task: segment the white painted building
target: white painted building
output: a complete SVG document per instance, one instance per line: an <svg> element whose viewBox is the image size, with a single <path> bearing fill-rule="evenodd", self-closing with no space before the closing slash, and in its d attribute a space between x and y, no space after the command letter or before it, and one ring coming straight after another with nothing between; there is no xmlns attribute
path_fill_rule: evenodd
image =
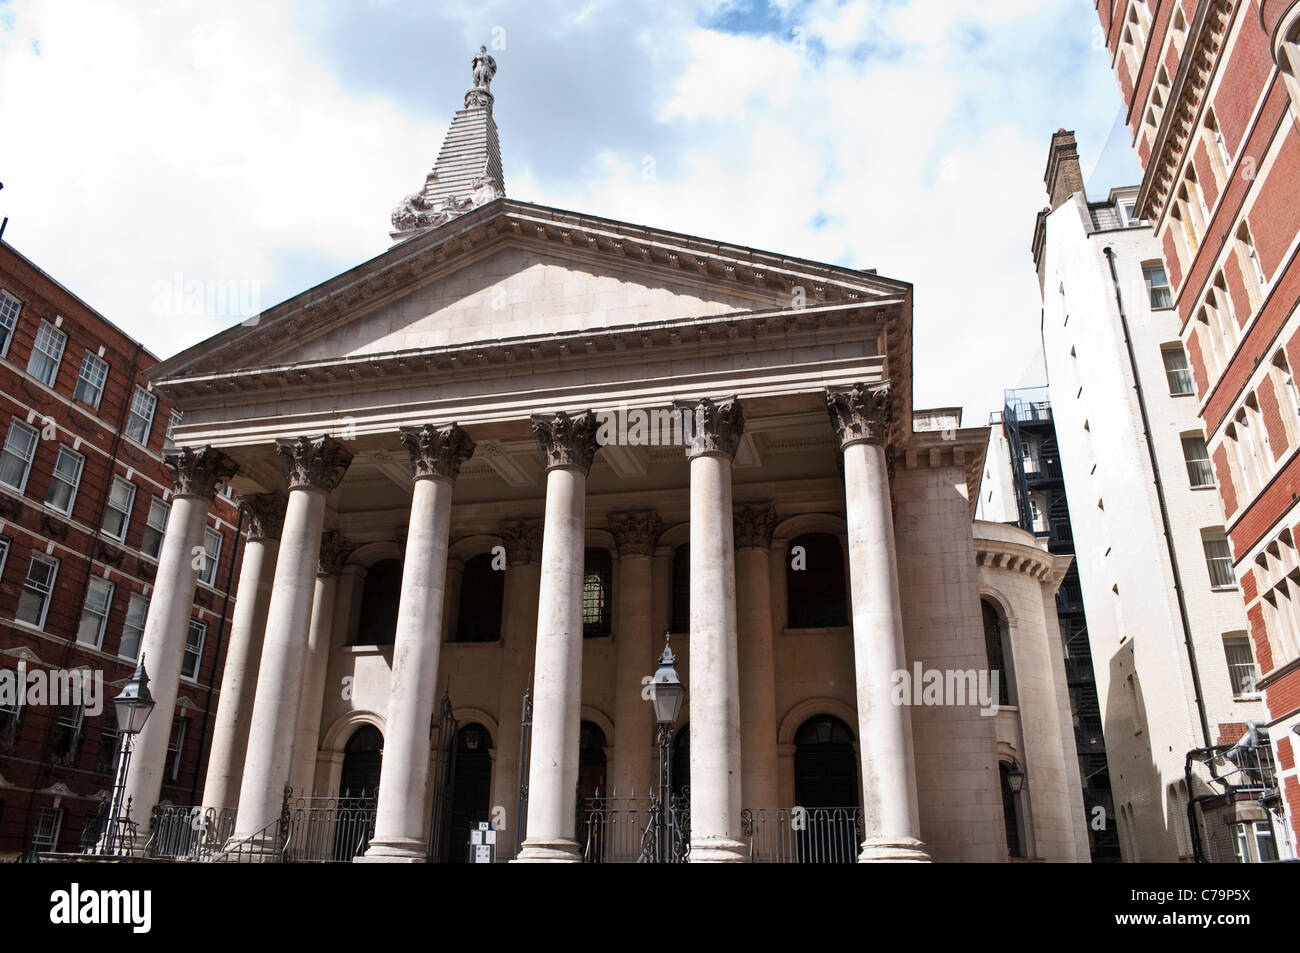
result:
<svg viewBox="0 0 1300 953"><path fill-rule="evenodd" d="M1138 188L1114 189L1104 203L1086 200L1072 133L1055 134L1045 179L1052 204L1038 216L1033 247L1043 294L1042 340L1100 701L1123 855L1128 862L1191 859L1191 825L1215 845L1235 839L1235 826L1253 821L1252 807L1217 804L1212 798L1225 789L1207 778L1234 768L1222 758L1194 766L1190 793L1185 777L1188 751L1239 741L1250 723L1266 721L1242 608L1224 530L1224 517L1200 426L1192 378L1179 337L1179 324L1151 228L1131 216ZM1187 811L1189 796L1208 798L1191 823Z"/></svg>

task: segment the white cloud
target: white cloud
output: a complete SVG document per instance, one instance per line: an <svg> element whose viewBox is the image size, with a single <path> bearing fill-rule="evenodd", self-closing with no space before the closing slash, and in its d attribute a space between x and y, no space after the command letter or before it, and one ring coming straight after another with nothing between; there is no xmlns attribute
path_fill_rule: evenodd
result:
<svg viewBox="0 0 1300 953"><path fill-rule="evenodd" d="M916 404L966 403L973 423L1000 403L1001 388L1019 384L1038 347L1038 293L1029 248L1050 133L1059 125L1079 127L1082 152L1096 150L1085 130L1105 138L1117 99L1103 57L1073 55L1091 43L1089 11L1068 0L773 3L764 32L738 32L748 7L711 0L694 5L541 0L521 8L483 2L436 12L453 25L429 31L428 56L469 63L462 36L488 42L499 24L509 30L497 88L508 192L516 198L651 224L780 252L868 268L915 283ZM268 307L308 275L319 281L387 248L386 216L402 195L419 187L463 88L421 90L435 119L411 116L375 78L424 8L382 2L349 26L341 54L313 42L330 21L330 9L278 0L203 5L84 2L14 6L12 31L0 30L0 127L6 131L5 211L11 218L7 239L163 356L230 323L230 319L174 321L150 312L152 285L184 278L256 281ZM558 118L573 110L575 91L597 110L566 126L566 157L543 172L529 157L543 150L505 122L511 111ZM602 75L611 59L584 55L615 50L622 72ZM342 63L338 58L368 48L374 60ZM654 158L654 178L645 179L643 157Z"/></svg>

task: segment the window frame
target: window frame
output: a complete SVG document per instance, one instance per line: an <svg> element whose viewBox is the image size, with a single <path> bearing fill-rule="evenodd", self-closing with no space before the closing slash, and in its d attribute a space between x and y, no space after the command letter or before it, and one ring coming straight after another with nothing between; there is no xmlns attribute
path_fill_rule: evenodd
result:
<svg viewBox="0 0 1300 953"><path fill-rule="evenodd" d="M1227 632L1222 635L1222 642L1226 668L1234 700L1259 697L1258 685L1260 673L1252 642L1247 632ZM1233 649L1238 650L1238 660L1234 661ZM1244 660L1241 656L1244 648ZM1243 667L1248 670L1240 671Z"/></svg>
<svg viewBox="0 0 1300 953"><path fill-rule="evenodd" d="M106 536L119 542L124 542L128 531L133 510L135 497L138 489L135 483L123 477L115 475L105 507L105 518L101 530ZM129 490L124 509L117 508L113 502L114 494L120 485L125 485ZM115 534L107 528L107 521L110 513L120 513L122 517L120 532Z"/></svg>
<svg viewBox="0 0 1300 953"><path fill-rule="evenodd" d="M73 400L79 400L97 410L100 405L106 385L110 367L108 361L90 350L86 350L78 374L77 382L74 387ZM93 402L80 395L83 385L89 388L94 388L95 396ZM87 375L88 366L94 371L99 370L100 378L97 384Z"/></svg>
<svg viewBox="0 0 1300 953"><path fill-rule="evenodd" d="M28 569L21 588L19 603L15 610L15 622L43 631L52 599L52 594L56 585L61 561L45 552L33 551L30 556ZM46 584L47 588L41 606L40 618L36 624L18 617L22 607L22 597L28 594L31 581L32 566L38 562L49 566L51 571Z"/></svg>
<svg viewBox="0 0 1300 953"><path fill-rule="evenodd" d="M1200 489L1213 488L1217 485L1208 446L1202 434L1196 433L1186 433L1179 436L1189 480L1189 486L1193 489ZM1199 449L1205 456L1192 458L1188 451L1188 441L1194 441L1199 444ZM1207 482L1197 482L1197 472L1203 473Z"/></svg>
<svg viewBox="0 0 1300 953"><path fill-rule="evenodd" d="M215 586L224 536L218 529L210 526L204 526L203 553L203 568L199 571L198 578L200 582L210 586ZM216 544L215 551L209 549L208 542L215 539Z"/></svg>
<svg viewBox="0 0 1300 953"><path fill-rule="evenodd" d="M6 358L23 306L23 302L7 290L0 290L0 335L4 335L0 342L0 358Z"/></svg>
<svg viewBox="0 0 1300 953"><path fill-rule="evenodd" d="M139 445L147 447L150 439L154 421L156 417L158 402L157 396L151 393L144 387L137 384L132 393L131 401L128 408L128 416L124 429L125 435ZM137 401L143 396L149 403L149 410L147 418L137 411ZM136 421L141 421L143 425L139 436L134 432Z"/></svg>
<svg viewBox="0 0 1300 953"><path fill-rule="evenodd" d="M160 559L161 551L170 514L170 503L157 496L152 496L150 500L150 506L146 521L145 529L141 539L140 551L143 555L155 562ZM157 532L157 551L151 553L147 546L150 531ZM155 526L153 521L155 513L160 507L164 515L161 526Z"/></svg>
<svg viewBox="0 0 1300 953"><path fill-rule="evenodd" d="M0 449L0 462L6 454L11 454L24 462L23 474L20 484L16 485L6 482L0 476L0 484L9 488L20 494L24 494L40 439L40 432L34 427L17 417L13 417L3 445ZM30 434L31 443L29 454L26 458L10 448L10 442L16 431Z"/></svg>
<svg viewBox="0 0 1300 953"><path fill-rule="evenodd" d="M180 678L193 683L197 683L201 667L203 651L206 639L207 623L191 616L189 623L181 661ZM192 674L186 674L187 662L192 654L194 658ZM190 636L197 631L200 635L196 647L192 648Z"/></svg>
<svg viewBox="0 0 1300 953"><path fill-rule="evenodd" d="M26 370L29 376L50 388L55 387L68 340L68 334L59 327L45 319L40 319ZM36 374L34 368L38 353L50 362L48 378L42 378ZM49 340L59 340L58 354L52 354L42 347L42 335Z"/></svg>
<svg viewBox="0 0 1300 953"><path fill-rule="evenodd" d="M75 638L78 643L98 650L102 647L116 587L114 583L100 576L93 576L88 580L86 597L83 601L82 610ZM91 607L92 592L98 585L108 589L102 601L102 612L97 611ZM94 641L87 641L82 638L83 630L89 616L98 619L95 631Z"/></svg>
<svg viewBox="0 0 1300 953"><path fill-rule="evenodd" d="M1170 310L1174 308L1174 303L1172 291L1167 272L1162 263L1157 261L1148 261L1141 264L1144 282L1147 290L1148 303L1150 310ZM1163 284L1158 285L1154 282L1152 272L1158 271L1160 276L1163 280ZM1158 298L1162 292L1164 297Z"/></svg>
<svg viewBox="0 0 1300 953"><path fill-rule="evenodd" d="M74 508L85 465L85 456L65 444L60 444L57 451L55 464L52 470L44 502L46 506L66 516L71 516ZM60 506L51 500L57 483L61 483L69 487L66 507ZM76 460L76 475L70 478L60 471L60 465L66 455Z"/></svg>
<svg viewBox="0 0 1300 953"><path fill-rule="evenodd" d="M1225 532L1220 530L1202 532L1203 547L1211 588L1216 591L1225 591L1238 588L1239 583L1233 566L1230 542ZM1217 582L1215 568L1216 564L1222 567L1226 565L1226 574L1221 571L1218 576L1229 578L1230 582ZM1221 544L1225 552L1219 553L1211 553L1211 543L1217 547Z"/></svg>
<svg viewBox="0 0 1300 953"><path fill-rule="evenodd" d="M144 633L151 601L149 597L138 591L130 594L127 608L118 645L117 655L121 658L138 661L143 641ZM123 650L127 642L128 632L135 632L138 628L138 634L136 640L134 654L126 654ZM139 623L137 627L133 621L133 610L136 605L143 603L143 608L138 617Z"/></svg>
<svg viewBox="0 0 1300 953"><path fill-rule="evenodd" d="M1169 391L1169 396L1174 397L1195 396L1195 382L1185 348L1180 342L1172 342L1160 345L1163 366ZM1181 374L1180 380L1185 378L1187 390L1176 390L1175 374ZM1181 359L1181 367L1170 367L1169 357L1176 353Z"/></svg>

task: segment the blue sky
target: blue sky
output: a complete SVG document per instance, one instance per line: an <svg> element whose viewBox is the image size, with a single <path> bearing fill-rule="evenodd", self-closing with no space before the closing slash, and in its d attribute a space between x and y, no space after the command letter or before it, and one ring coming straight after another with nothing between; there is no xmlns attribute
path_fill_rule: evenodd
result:
<svg viewBox="0 0 1300 953"><path fill-rule="evenodd" d="M244 304L271 305L386 249L388 215L403 195L419 188L469 81L471 53L486 43L500 65L494 87L508 193L513 197L880 272L915 284L916 406L964 405L968 423L982 422L1007 387L1039 382L1038 293L1029 248L1050 136L1059 126L1076 130L1091 195L1138 180L1093 7L1087 0L903 0L767 2L613 0L500 2L252 2L144 4L130 0L0 1L0 122L5 144L0 213L11 218L4 238L163 357L244 317L178 306L195 283L238 282Z"/></svg>

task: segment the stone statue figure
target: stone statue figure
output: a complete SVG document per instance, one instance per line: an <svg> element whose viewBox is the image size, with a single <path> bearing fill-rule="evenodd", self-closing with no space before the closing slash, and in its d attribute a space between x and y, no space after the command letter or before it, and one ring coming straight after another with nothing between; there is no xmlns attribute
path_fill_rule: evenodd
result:
<svg viewBox="0 0 1300 953"><path fill-rule="evenodd" d="M491 81L497 71L497 67L494 58L487 53L485 46L481 46L479 51L472 61L472 70L474 82L474 88L478 89L489 90Z"/></svg>

